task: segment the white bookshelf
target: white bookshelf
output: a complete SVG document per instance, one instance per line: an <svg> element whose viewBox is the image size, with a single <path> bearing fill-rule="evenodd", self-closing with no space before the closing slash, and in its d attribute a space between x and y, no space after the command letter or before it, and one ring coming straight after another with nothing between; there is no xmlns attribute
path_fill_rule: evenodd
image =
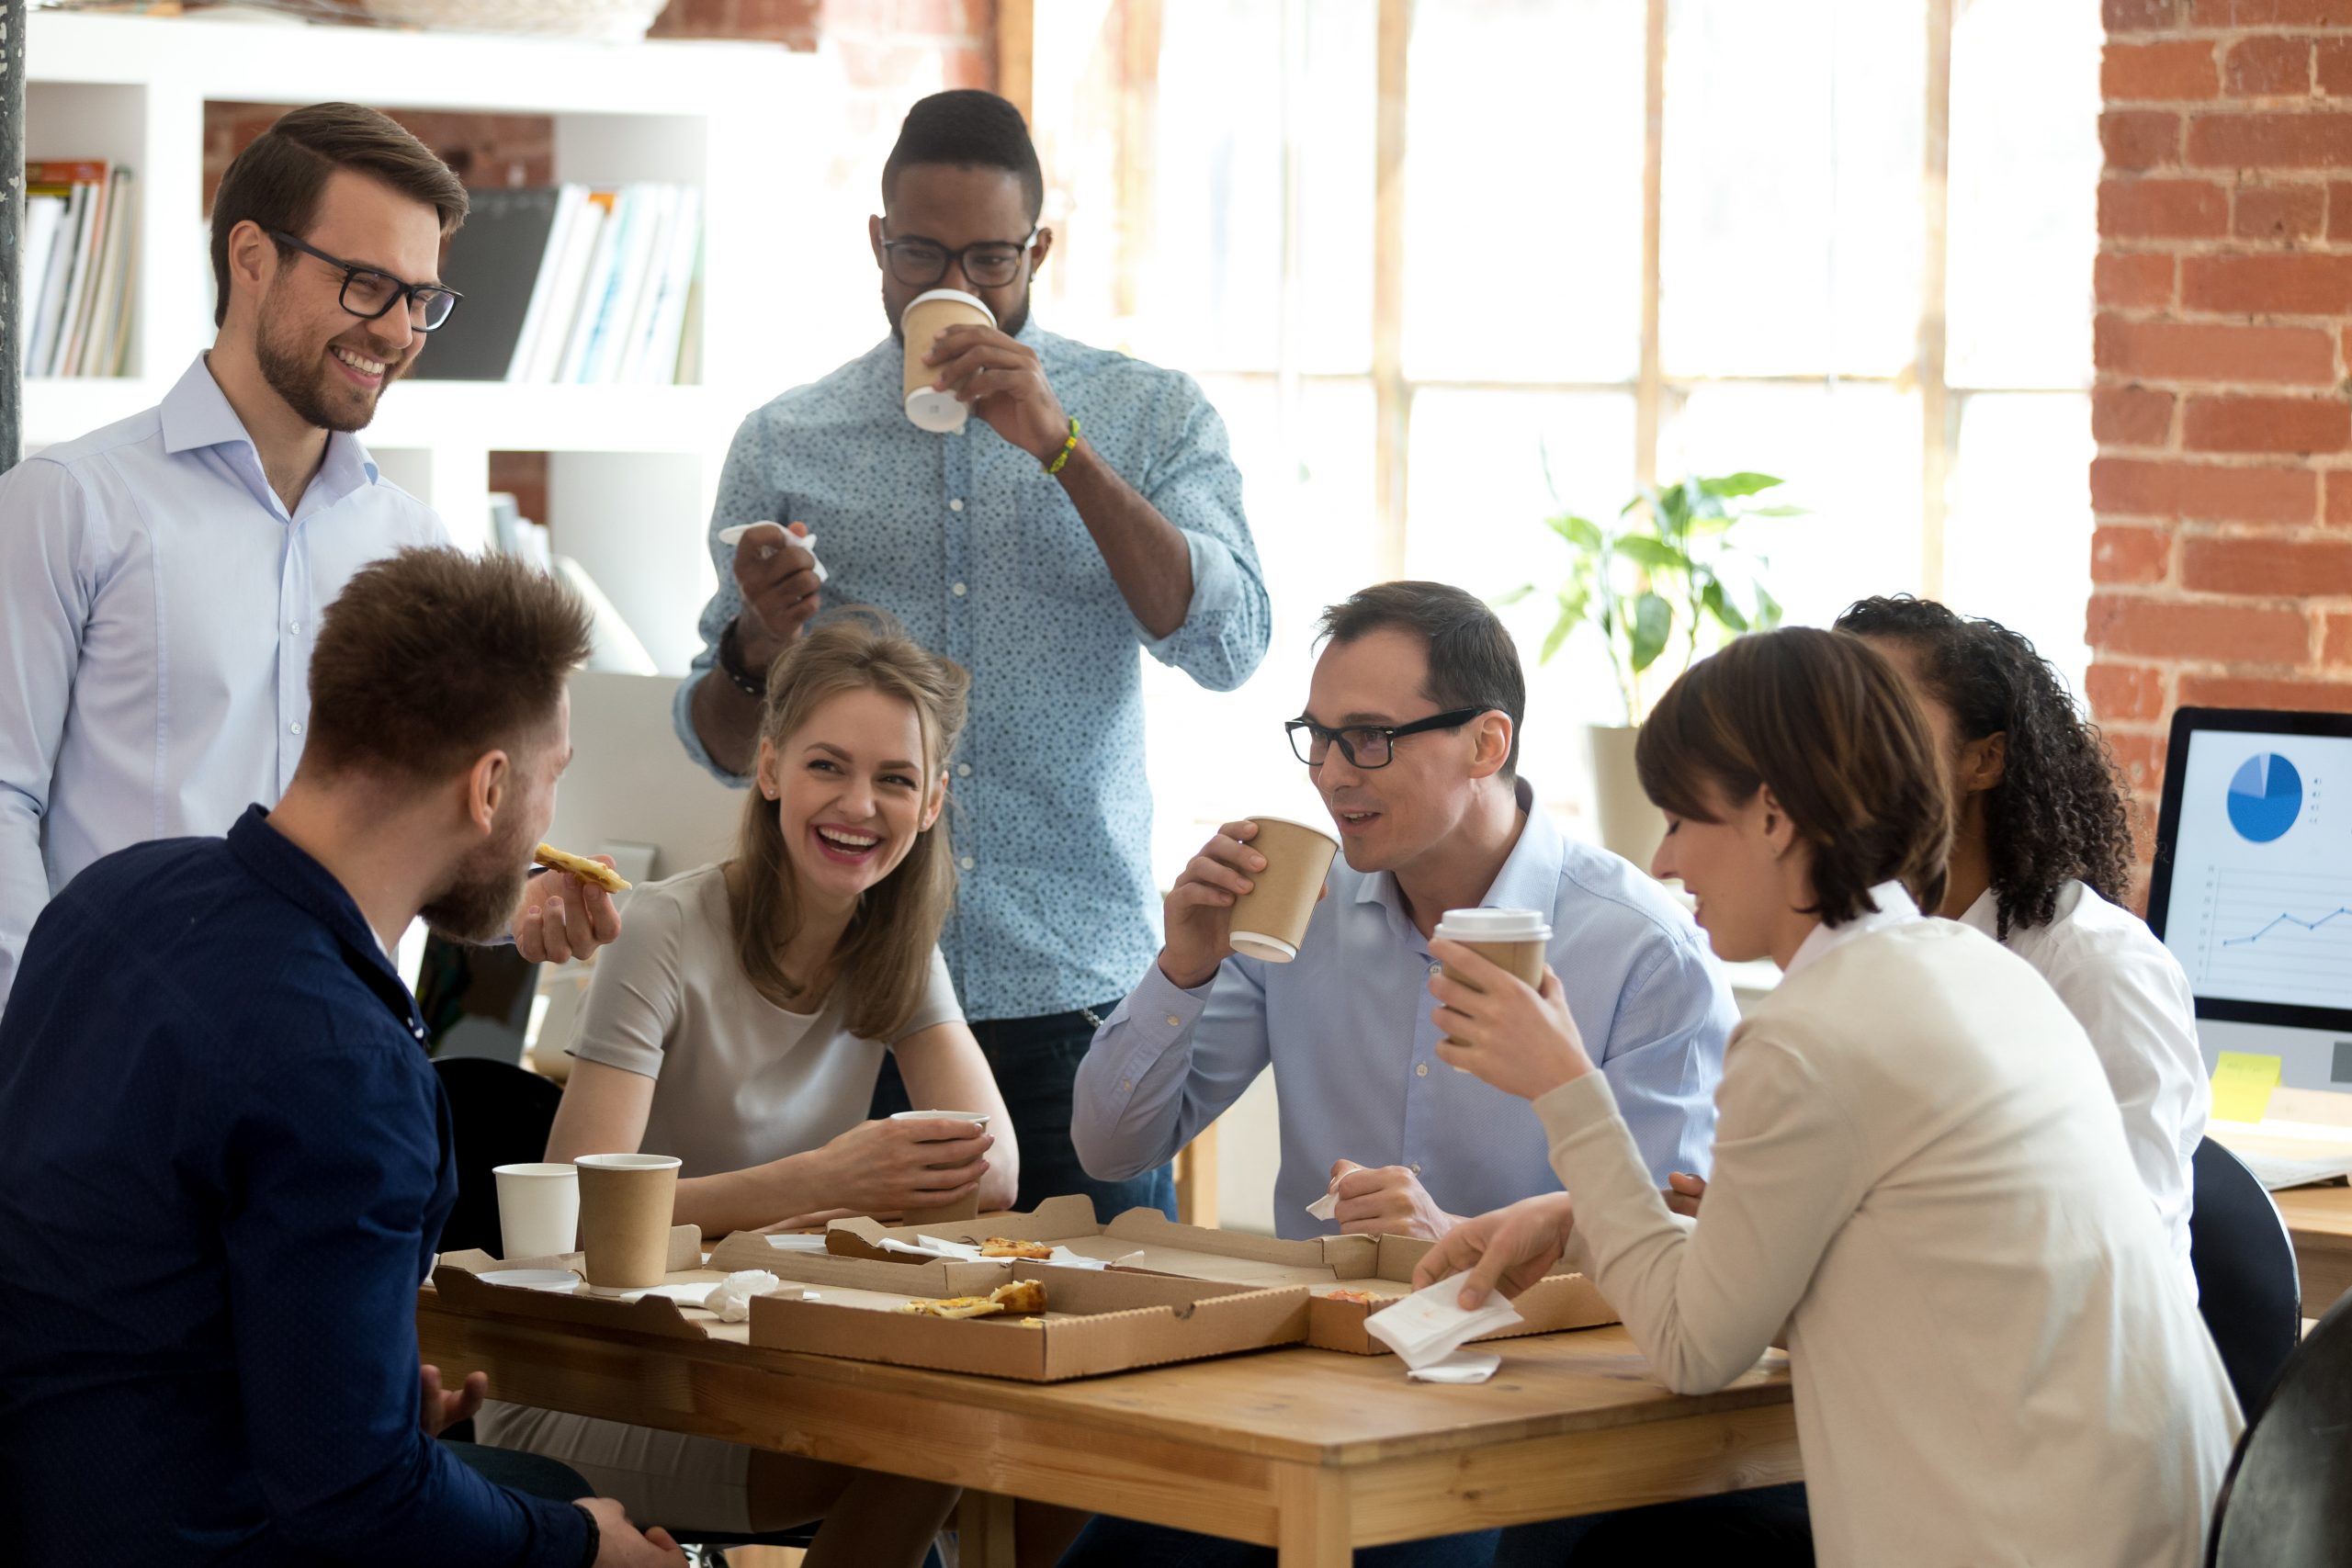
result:
<svg viewBox="0 0 2352 1568"><path fill-rule="evenodd" d="M554 178L604 186L646 179L701 186L705 240L700 385L673 387L540 386L410 380L389 389L365 440L390 477L435 506L460 544L479 545L486 530L489 455L497 451L548 451L556 548L582 560L666 671L682 671L695 645L693 621L712 582L702 537L726 445L746 412L816 367L786 367L796 270L784 247L788 212L822 204L820 161L783 156L834 91L815 60L767 45L664 41L625 46L532 39L295 26L241 19L173 19L34 13L27 35L28 158L102 157L136 171L139 214L133 328L125 377L28 380L22 419L27 450L70 438L155 403L213 334L201 200L205 103L294 104L343 99L387 107L551 116L555 128Z"/></svg>

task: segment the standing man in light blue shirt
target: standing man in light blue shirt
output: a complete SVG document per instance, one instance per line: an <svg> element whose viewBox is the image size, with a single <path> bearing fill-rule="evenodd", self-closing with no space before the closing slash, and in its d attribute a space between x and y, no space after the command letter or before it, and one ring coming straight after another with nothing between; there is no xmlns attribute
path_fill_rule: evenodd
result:
<svg viewBox="0 0 2352 1568"><path fill-rule="evenodd" d="M250 803L275 804L291 779L304 745L311 647L321 612L359 568L407 547L447 543L440 519L388 481L353 434L369 423L383 388L404 372L458 300L436 282L441 241L463 220L468 198L457 177L410 133L371 108L328 103L289 112L241 153L225 175L211 216L218 335L156 407L39 454L0 477L0 1007L33 921L51 897L94 860L144 840L225 832ZM536 878L514 927L524 956L567 958L618 933L609 897L559 875Z"/></svg>
<svg viewBox="0 0 2352 1568"><path fill-rule="evenodd" d="M821 603L810 554L773 525L729 547L717 536L733 524L804 522L831 571L823 599L887 608L923 644L972 671L971 714L951 780L961 875L957 911L943 941L963 1005L1008 1100L1023 1152L1020 1207L1065 1192L1087 1192L1105 1215L1139 1204L1172 1205L1163 1154L1105 1180L1090 1179L1069 1149L1071 1081L1101 1014L1131 987L1157 950L1139 664L1145 652L1216 691L1238 686L1264 656L1270 610L1222 421L1189 377L1044 333L1029 316L1030 285L1054 238L1039 222L1043 178L1020 112L993 94L956 90L916 104L883 171L883 214L869 224L890 333L864 356L756 410L740 429L723 472L710 536L721 586L700 621L706 649L676 700L677 730L689 753L729 784L747 784L766 670ZM903 412L899 319L911 299L935 287L977 294L998 325L955 327L930 356L941 384L971 407L966 427L944 436L915 427Z"/></svg>
<svg viewBox="0 0 2352 1568"><path fill-rule="evenodd" d="M1167 943L1136 991L1105 1021L1080 1073L1073 1136L1089 1170L1110 1178L1161 1161L1220 1113L1271 1064L1278 1088L1283 1147L1274 1213L1278 1233L1295 1238L1331 1229L1306 1211L1330 1191L1340 1230L1434 1237L1490 1203L1557 1190L1544 1131L1526 1105L1438 1062L1428 996L1430 932L1448 908L1485 907L1542 910L1554 929L1547 955L1588 1037L1656 1179L1707 1169L1723 1049L1736 1015L1727 986L1688 915L1659 886L1616 855L1564 839L1515 773L1524 680L1509 632L1475 595L1437 583L1392 582L1365 590L1328 611L1306 713L1288 728L1334 822L1343 849L1295 962L1281 965L1235 954L1228 942L1231 902L1265 862L1248 843L1255 825L1230 823L1190 864L1167 900Z"/></svg>

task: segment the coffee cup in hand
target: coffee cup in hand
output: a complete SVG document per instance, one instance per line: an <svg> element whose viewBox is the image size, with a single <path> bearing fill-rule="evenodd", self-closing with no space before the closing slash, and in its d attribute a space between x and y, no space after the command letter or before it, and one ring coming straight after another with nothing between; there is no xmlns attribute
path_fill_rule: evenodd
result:
<svg viewBox="0 0 2352 1568"><path fill-rule="evenodd" d="M900 318L904 354L903 402L908 418L922 430L946 434L962 429L968 417L970 408L952 392L936 389L937 368L923 362L942 332L952 325L973 324L994 327L994 313L978 298L956 289L934 288L915 297Z"/></svg>
<svg viewBox="0 0 2352 1568"><path fill-rule="evenodd" d="M1534 987L1541 988L1552 929L1545 916L1538 910L1477 908L1445 911L1433 933L1434 938L1460 943ZM1444 971L1449 978L1476 991L1480 987L1449 965Z"/></svg>
<svg viewBox="0 0 2352 1568"><path fill-rule="evenodd" d="M1229 943L1238 953L1269 962L1286 963L1296 958L1339 845L1335 838L1322 829L1281 818L1262 816L1247 818L1259 828L1249 845L1266 860L1266 865L1250 875L1252 890L1236 897L1230 914Z"/></svg>

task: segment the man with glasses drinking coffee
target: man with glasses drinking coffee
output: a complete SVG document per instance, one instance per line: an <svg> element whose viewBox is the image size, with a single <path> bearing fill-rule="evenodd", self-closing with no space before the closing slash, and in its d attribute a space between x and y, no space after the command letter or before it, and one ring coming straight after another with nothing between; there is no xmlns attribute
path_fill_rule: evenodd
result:
<svg viewBox="0 0 2352 1568"><path fill-rule="evenodd" d="M1255 824L1229 823L1190 863L1166 901L1166 944L1139 986L1103 1024L1080 1073L1075 1141L1090 1170L1110 1179L1168 1158L1272 1066L1283 1117L1274 1225L1287 1238L1340 1231L1436 1237L1487 1204L1558 1190L1543 1130L1528 1107L1441 1063L1427 990L1435 928L1450 909L1532 910L1551 927L1544 956L1615 1094L1656 1179L1707 1170L1724 1044L1736 1015L1726 984L1690 917L1656 882L1619 857L1563 837L1516 771L1525 686L1515 647L1498 617L1474 595L1440 583L1392 582L1367 589L1328 611L1305 712L1289 725L1293 745L1326 804L1342 849L1294 961L1282 964L1236 953L1229 940L1232 904L1267 863L1251 846ZM1327 1222L1307 1212L1329 1195L1336 1210Z"/></svg>
<svg viewBox="0 0 2352 1568"><path fill-rule="evenodd" d="M1162 1155L1108 1181L1090 1179L1069 1148L1071 1080L1102 1011L1128 991L1155 952L1139 657L1145 652L1215 691L1238 686L1264 656L1270 611L1222 422L1189 378L1043 332L1030 316L1031 281L1052 250L1037 156L1017 108L990 94L966 90L937 94L913 106L882 174L883 213L868 224L889 334L862 357L752 412L733 441L710 527L720 588L700 620L705 650L677 698L677 730L689 753L729 784L748 783L767 669L823 603L865 603L888 609L926 646L972 671L971 712L952 776L961 887L944 946L962 1003L1006 1098L1023 1151L1019 1204L1084 1191L1105 1217L1137 1204L1173 1208ZM957 323L932 337L939 290L953 291ZM780 526L805 524L831 575ZM877 1110L904 1106L888 1066Z"/></svg>
<svg viewBox="0 0 2352 1568"><path fill-rule="evenodd" d="M447 542L436 514L381 477L356 434L460 301L435 279L441 243L464 219L468 199L457 177L414 137L374 109L328 103L288 112L230 165L210 218L218 334L156 407L34 456L0 478L0 661L16 673L0 684L0 1007L32 922L51 896L94 860L143 840L224 832L250 802L275 803L290 781L305 743L310 651L321 613L357 570L402 547ZM618 933L609 896L555 874L536 878L513 927L526 958L571 958Z"/></svg>

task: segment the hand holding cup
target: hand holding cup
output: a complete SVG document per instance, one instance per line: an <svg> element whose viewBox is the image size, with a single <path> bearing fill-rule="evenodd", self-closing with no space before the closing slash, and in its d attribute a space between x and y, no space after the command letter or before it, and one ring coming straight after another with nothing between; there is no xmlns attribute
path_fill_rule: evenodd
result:
<svg viewBox="0 0 2352 1568"><path fill-rule="evenodd" d="M876 1215L941 1208L975 1193L989 1167L985 1156L995 1142L979 1122L927 1113L920 1117L878 1119L862 1122L824 1145L821 1192L828 1201L860 1214Z"/></svg>
<svg viewBox="0 0 2352 1568"><path fill-rule="evenodd" d="M1593 1069L1555 973L1546 964L1537 989L1467 944L1437 938L1430 950L1442 967L1427 984L1438 1005L1430 1017L1445 1036L1435 1047L1439 1058L1504 1091L1531 1100Z"/></svg>

